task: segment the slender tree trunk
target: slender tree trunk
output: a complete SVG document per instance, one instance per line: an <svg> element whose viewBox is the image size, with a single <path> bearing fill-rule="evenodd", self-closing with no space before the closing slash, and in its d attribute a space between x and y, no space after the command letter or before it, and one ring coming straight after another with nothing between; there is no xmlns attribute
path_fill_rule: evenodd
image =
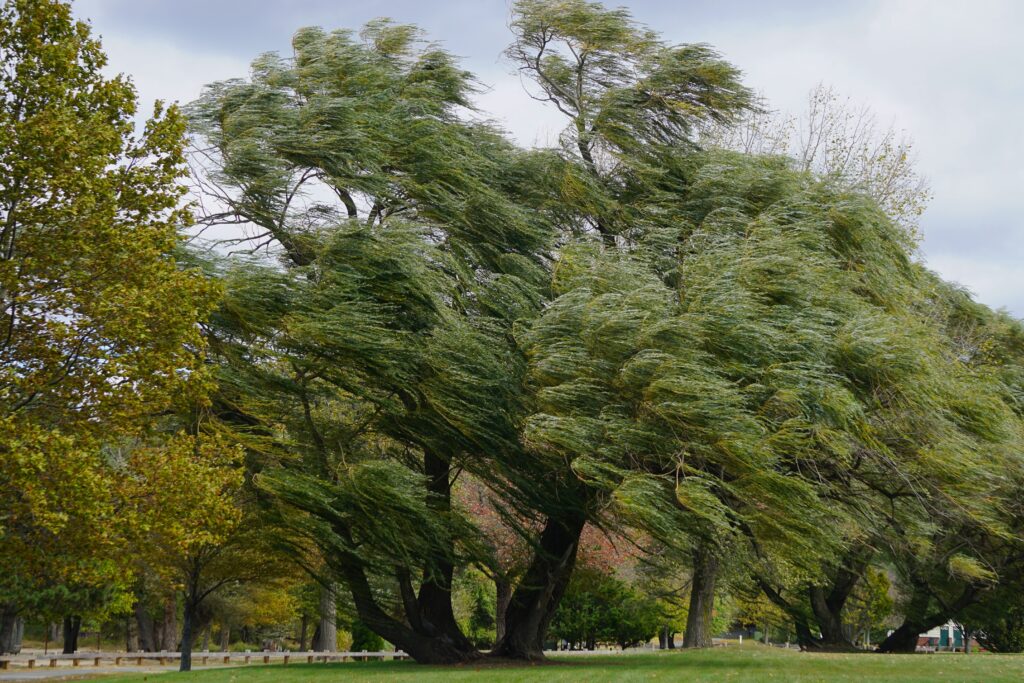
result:
<svg viewBox="0 0 1024 683"><path fill-rule="evenodd" d="M539 546L529 567L513 593L506 616L505 634L492 651L492 656L531 660L543 660L543 646L548 626L567 586L575 564L580 538L585 522L583 516L565 521L549 518L541 534Z"/></svg>
<svg viewBox="0 0 1024 683"><path fill-rule="evenodd" d="M712 548L702 545L694 553L693 579L691 583L690 601L683 644L683 648L704 648L712 646L711 626L713 614L716 581L719 570L719 559Z"/></svg>
<svg viewBox="0 0 1024 683"><path fill-rule="evenodd" d="M668 634L668 649L675 649L675 640L676 632L669 627Z"/></svg>
<svg viewBox="0 0 1024 683"><path fill-rule="evenodd" d="M202 652L209 652L209 644L211 633L212 625L208 622L206 626L202 632Z"/></svg>
<svg viewBox="0 0 1024 683"><path fill-rule="evenodd" d="M196 619L197 608L193 595L186 595L183 613L182 635L181 638L179 672L191 671L191 660L193 641L193 635Z"/></svg>
<svg viewBox="0 0 1024 683"><path fill-rule="evenodd" d="M337 649L336 602L335 591L322 586L320 596L320 619L313 650L319 651L332 652Z"/></svg>
<svg viewBox="0 0 1024 683"><path fill-rule="evenodd" d="M959 626L963 639L963 654L971 654L971 641L975 632L973 628L964 627L961 623Z"/></svg>
<svg viewBox="0 0 1024 683"><path fill-rule="evenodd" d="M663 650L667 649L668 635L668 627L662 627L659 631L658 637L659 639L659 649Z"/></svg>
<svg viewBox="0 0 1024 683"><path fill-rule="evenodd" d="M495 580L496 592L496 642L501 641L505 634L505 622L508 609L512 596L512 587L510 582L504 577L500 577Z"/></svg>
<svg viewBox="0 0 1024 683"><path fill-rule="evenodd" d="M230 642L230 628L226 623L222 623L220 628L219 641L221 652L226 652L229 650Z"/></svg>
<svg viewBox="0 0 1024 683"><path fill-rule="evenodd" d="M63 620L63 654L72 654L78 650L78 641L81 625L81 617L76 615L65 616Z"/></svg>

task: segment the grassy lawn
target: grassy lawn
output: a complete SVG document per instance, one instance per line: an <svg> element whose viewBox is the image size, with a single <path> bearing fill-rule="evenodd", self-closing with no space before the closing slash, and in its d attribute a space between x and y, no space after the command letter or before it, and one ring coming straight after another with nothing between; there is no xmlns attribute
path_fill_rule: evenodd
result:
<svg viewBox="0 0 1024 683"><path fill-rule="evenodd" d="M206 683L298 683L415 681L419 683L456 683L460 681L496 681L504 683L634 681L866 681L971 681L986 682L1024 680L1024 655L962 655L948 654L892 656L868 654L839 655L829 654L806 654L757 646L745 646L696 651L558 658L544 665L504 666L483 664L451 667L427 667L408 662L386 662L252 666L178 674L140 675L103 678L103 682L157 680L163 683L185 682Z"/></svg>

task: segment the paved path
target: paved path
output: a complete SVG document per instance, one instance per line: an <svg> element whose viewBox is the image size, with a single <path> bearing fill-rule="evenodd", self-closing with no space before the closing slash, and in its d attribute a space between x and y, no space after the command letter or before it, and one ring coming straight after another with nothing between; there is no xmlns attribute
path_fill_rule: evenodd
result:
<svg viewBox="0 0 1024 683"><path fill-rule="evenodd" d="M98 676L117 674L149 673L156 674L177 671L177 664L164 666L155 664L146 666L123 665L119 666L102 666L98 667L88 666L73 667L69 666L50 667L30 669L26 668L13 668L6 671L0 671L0 681L61 681L88 680ZM211 667L193 666L193 670L208 668L237 668L227 666Z"/></svg>

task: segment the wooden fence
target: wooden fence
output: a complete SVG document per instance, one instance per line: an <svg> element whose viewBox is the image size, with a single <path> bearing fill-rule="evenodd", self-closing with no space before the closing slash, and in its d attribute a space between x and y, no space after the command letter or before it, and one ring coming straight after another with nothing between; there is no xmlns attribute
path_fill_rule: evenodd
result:
<svg viewBox="0 0 1024 683"><path fill-rule="evenodd" d="M208 665L211 661L226 664L250 663L254 662L265 664L279 661L286 665L292 662L304 662L308 663L334 661L379 659L384 660L406 659L408 655L401 651L320 652L308 651L304 652L272 651L248 652L215 652L201 651L192 653L193 664ZM145 662L153 662L164 665L181 659L181 652L79 652L73 653L0 655L0 669L7 670L13 665L20 665L29 668L40 666L58 667L60 661L71 661L73 666L81 666L83 662L98 667L104 662L110 662L116 666L126 663L141 665Z"/></svg>

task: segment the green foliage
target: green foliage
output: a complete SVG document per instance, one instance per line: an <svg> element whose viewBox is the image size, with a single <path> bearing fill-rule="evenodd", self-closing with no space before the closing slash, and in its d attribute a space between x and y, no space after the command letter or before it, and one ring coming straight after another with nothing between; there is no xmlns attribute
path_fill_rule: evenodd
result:
<svg viewBox="0 0 1024 683"><path fill-rule="evenodd" d="M508 522L530 540L544 523L578 530L584 522L683 553L696 542L738 547L762 586L774 586L788 614L807 614L806 595L838 570L847 553L869 546L908 582L925 583L935 605L967 586L980 595L1013 568L1021 471L1022 337L1011 322L975 306L913 261L914 237L848 182L796 168L791 160L699 148L699 129L731 122L755 106L737 71L705 46L668 46L624 12L577 0L515 3L509 56L533 83L534 93L568 117L560 150L519 151L494 130L463 118L474 84L453 58L408 26L373 21L360 34L304 29L294 37L294 58L266 55L255 61L251 79L212 84L189 110L194 131L205 140L203 184L223 210L200 222L255 225L253 258L210 264L228 292L208 331L220 384L215 409L245 446L256 491L308 570L330 569L351 588L361 619L386 636L433 633L421 617L423 589L439 588L449 611L455 573L494 564L495 553L468 513L452 502L452 481L463 470L490 486ZM484 601L475 597L462 626L484 631ZM871 622L884 602L873 588L863 600ZM571 571L575 543L571 540L559 571Z"/></svg>
<svg viewBox="0 0 1024 683"><path fill-rule="evenodd" d="M183 396L196 401L203 388L199 323L213 304L214 286L175 261L180 226L189 216L181 207L185 124L177 108L158 105L141 135L135 136L136 91L124 76L104 77L105 55L85 22L74 21L69 4L52 0L13 0L0 7L0 227L0 385L0 554L7 558L0 582L0 601L16 609L92 611L123 608L132 579L123 546L132 521L132 502L122 495L115 455L109 447L147 427L153 415L172 409Z"/></svg>
<svg viewBox="0 0 1024 683"><path fill-rule="evenodd" d="M660 608L656 601L635 591L618 578L593 570L581 568L575 572L551 624L550 635L581 647L592 647L595 643L614 644L624 648L638 645L647 641L656 634L661 622Z"/></svg>
<svg viewBox="0 0 1024 683"><path fill-rule="evenodd" d="M870 634L879 633L884 636L886 621L893 613L895 602L890 594L891 584L886 573L869 566L857 584L844 610L844 621L849 624L855 634L866 633Z"/></svg>
<svg viewBox="0 0 1024 683"><path fill-rule="evenodd" d="M983 600L967 609L958 618L958 622L977 639L984 648L997 653L1017 653L1024 652L1024 603L1020 600L1019 576L1016 576L985 596Z"/></svg>
<svg viewBox="0 0 1024 683"><path fill-rule="evenodd" d="M494 645L496 630L496 594L494 581L478 570L469 568L456 578L454 601L455 613L465 634L479 648L488 649Z"/></svg>
<svg viewBox="0 0 1024 683"><path fill-rule="evenodd" d="M350 649L357 652L364 651L381 651L384 647L384 642L382 638L376 634L363 623L357 619L352 622L350 626L350 630L352 638Z"/></svg>

